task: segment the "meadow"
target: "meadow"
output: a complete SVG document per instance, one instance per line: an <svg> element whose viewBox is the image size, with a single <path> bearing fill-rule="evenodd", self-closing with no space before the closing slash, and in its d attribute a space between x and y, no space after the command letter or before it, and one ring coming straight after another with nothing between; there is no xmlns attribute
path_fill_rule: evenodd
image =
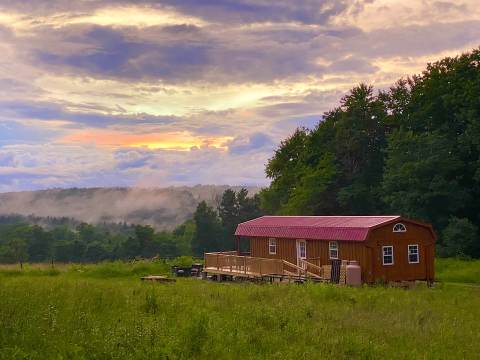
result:
<svg viewBox="0 0 480 360"><path fill-rule="evenodd" d="M26 265L21 271L17 265L0 266L0 359L282 359L303 359L336 358L340 359L415 358L435 359L476 358L480 352L478 337L480 330L480 261L465 261L441 258L437 263L437 276L439 281L434 288L419 286L410 290L377 286L353 288L316 284L294 285L259 285L243 283L219 283L197 279L179 279L173 284L141 283L140 275L169 272L170 263L163 261L128 264L119 262L90 265L58 265L53 269L47 265Z"/></svg>

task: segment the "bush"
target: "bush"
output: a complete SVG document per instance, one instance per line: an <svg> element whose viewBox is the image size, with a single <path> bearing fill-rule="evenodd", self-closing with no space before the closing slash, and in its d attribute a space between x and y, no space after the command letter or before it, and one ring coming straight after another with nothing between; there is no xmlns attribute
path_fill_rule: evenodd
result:
<svg viewBox="0 0 480 360"><path fill-rule="evenodd" d="M193 265L194 261L193 257L189 256L180 256L173 260L172 264L173 266L184 267L189 267Z"/></svg>
<svg viewBox="0 0 480 360"><path fill-rule="evenodd" d="M478 257L480 254L478 236L478 228L467 219L463 218L451 217L448 226L443 230L441 238L442 242L439 246L438 253L440 257L459 257L463 258L468 257Z"/></svg>

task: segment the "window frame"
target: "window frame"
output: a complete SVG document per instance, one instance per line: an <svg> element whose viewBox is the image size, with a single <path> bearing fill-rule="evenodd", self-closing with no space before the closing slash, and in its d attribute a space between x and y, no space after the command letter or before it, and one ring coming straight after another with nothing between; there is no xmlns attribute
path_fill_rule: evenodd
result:
<svg viewBox="0 0 480 360"><path fill-rule="evenodd" d="M393 245L384 245L386 246L382 246L382 265L385 266L390 266L394 265L394 249ZM391 263L385 263L385 256L390 256L391 258ZM385 253L385 249L386 249L389 248L391 249L391 253L390 255L386 255Z"/></svg>
<svg viewBox="0 0 480 360"><path fill-rule="evenodd" d="M406 226L402 223L397 223L393 225L392 231L395 233L402 233L407 232L407 230ZM401 229L397 230L396 229L397 226L401 227Z"/></svg>
<svg viewBox="0 0 480 360"><path fill-rule="evenodd" d="M269 255L276 255L277 253L277 239L275 238L269 238L268 241L268 245ZM274 249L273 253L272 251L272 246Z"/></svg>
<svg viewBox="0 0 480 360"><path fill-rule="evenodd" d="M329 259L338 259L339 257L339 250L338 241L329 241ZM336 253L336 257L332 257L332 251L335 251ZM334 245L334 249L333 250L332 245Z"/></svg>
<svg viewBox="0 0 480 360"><path fill-rule="evenodd" d="M409 244L407 245L407 249L408 263L411 264L416 264L420 263L419 245L417 244ZM411 254L410 251L410 247L416 247L416 252L415 254ZM416 257L417 261L410 261L410 255L416 255Z"/></svg>

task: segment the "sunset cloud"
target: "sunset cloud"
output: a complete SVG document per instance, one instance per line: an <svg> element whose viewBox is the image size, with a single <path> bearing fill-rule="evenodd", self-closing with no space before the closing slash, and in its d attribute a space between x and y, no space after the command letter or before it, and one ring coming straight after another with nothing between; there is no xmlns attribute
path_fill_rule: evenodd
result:
<svg viewBox="0 0 480 360"><path fill-rule="evenodd" d="M199 135L195 135L187 132L172 132L139 134L135 134L109 130L99 130L91 131L86 131L74 132L65 137L58 140L58 142L63 143L91 144L115 148L116 147L143 147L149 149L184 150L189 150L194 147L211 147L225 149L228 141L233 139L227 136L221 137L208 137Z"/></svg>
<svg viewBox="0 0 480 360"><path fill-rule="evenodd" d="M352 86L365 82L385 89L399 78L421 72L428 62L478 47L480 36L480 11L476 1L342 0L266 1L262 0L214 1L132 0L68 1L64 0L0 1L0 187L0 191L75 186L155 186L203 183L265 185L264 165L279 142L300 126L313 128Z"/></svg>

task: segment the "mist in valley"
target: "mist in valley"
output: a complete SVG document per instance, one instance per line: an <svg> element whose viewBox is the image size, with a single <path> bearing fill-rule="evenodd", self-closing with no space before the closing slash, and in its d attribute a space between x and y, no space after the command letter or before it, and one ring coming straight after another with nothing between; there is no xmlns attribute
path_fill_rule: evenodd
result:
<svg viewBox="0 0 480 360"><path fill-rule="evenodd" d="M209 185L198 185L191 187L146 188L79 188L0 193L0 215L9 215L16 214L25 216L48 217L65 217L94 224L103 222L112 223L125 222L131 224L139 224L150 225L159 230L170 230L192 216L199 202L205 201L210 205L216 207L224 191L229 188L239 191L240 187ZM249 195L255 194L260 189L248 186Z"/></svg>

